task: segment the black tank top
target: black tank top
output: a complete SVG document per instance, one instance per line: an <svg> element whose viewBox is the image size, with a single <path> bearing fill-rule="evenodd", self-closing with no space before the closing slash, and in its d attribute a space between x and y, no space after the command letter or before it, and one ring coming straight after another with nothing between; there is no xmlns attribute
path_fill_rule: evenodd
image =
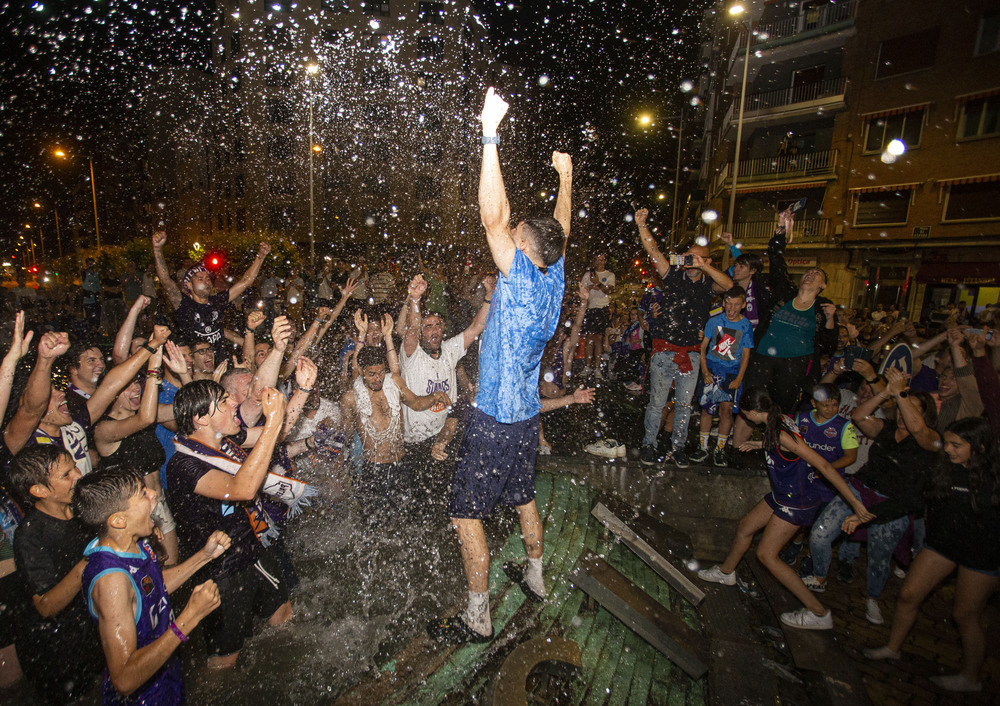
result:
<svg viewBox="0 0 1000 706"><path fill-rule="evenodd" d="M132 470L144 475L158 471L166 459L164 450L155 433L155 423L143 429L122 439L114 453L101 458L98 470ZM110 416L104 416L100 422L111 420Z"/></svg>

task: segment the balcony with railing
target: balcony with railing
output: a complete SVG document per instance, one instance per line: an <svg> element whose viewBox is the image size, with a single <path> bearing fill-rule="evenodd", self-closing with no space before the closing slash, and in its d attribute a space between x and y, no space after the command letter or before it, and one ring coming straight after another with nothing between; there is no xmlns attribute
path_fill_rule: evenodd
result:
<svg viewBox="0 0 1000 706"><path fill-rule="evenodd" d="M830 224L830 218L811 217L795 220L791 247L806 245L826 244L829 240ZM776 218L775 219L757 220L735 221L734 226L734 239L753 248L764 247L773 235L776 224Z"/></svg>
<svg viewBox="0 0 1000 706"><path fill-rule="evenodd" d="M842 77L796 85L784 88L747 94L744 110L744 124L764 125L780 123L790 119L817 114L831 113L843 109L845 105L846 78ZM737 94L724 119L724 130L735 126L739 108L739 95Z"/></svg>
<svg viewBox="0 0 1000 706"><path fill-rule="evenodd" d="M798 185L836 178L836 169L838 161L838 149L778 155L740 161L737 187L762 184L787 184L790 189ZM728 187L732 180L732 163L726 163L713 180L713 190L716 194L720 189Z"/></svg>
<svg viewBox="0 0 1000 706"><path fill-rule="evenodd" d="M775 22L759 25L755 30L753 37L753 47L763 50L768 47L806 39L815 36L820 36L853 26L857 11L858 0L848 2L830 3L817 7L813 7L797 15Z"/></svg>

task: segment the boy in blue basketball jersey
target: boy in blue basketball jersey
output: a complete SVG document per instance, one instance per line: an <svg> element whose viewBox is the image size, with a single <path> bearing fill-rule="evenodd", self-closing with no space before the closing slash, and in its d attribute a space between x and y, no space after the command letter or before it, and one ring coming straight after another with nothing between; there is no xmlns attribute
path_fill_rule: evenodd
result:
<svg viewBox="0 0 1000 706"><path fill-rule="evenodd" d="M217 531L210 536L203 549L182 563L163 571L145 539L154 531L151 516L157 496L145 486L141 477L126 471L109 471L90 475L76 485L73 504L79 521L97 531L98 535L87 547L84 554L87 559L82 578L82 592L92 619L97 623L107 663L103 691L103 704L165 706L185 702L181 664L175 651L202 619L220 605L218 588L211 579L195 587L186 607L176 619L168 595L209 561L221 555L229 547L230 539L224 532Z"/></svg>

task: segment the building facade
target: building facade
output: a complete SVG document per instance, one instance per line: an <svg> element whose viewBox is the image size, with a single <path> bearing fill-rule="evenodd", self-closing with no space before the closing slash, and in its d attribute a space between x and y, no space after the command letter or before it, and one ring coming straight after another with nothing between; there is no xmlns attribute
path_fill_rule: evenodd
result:
<svg viewBox="0 0 1000 706"><path fill-rule="evenodd" d="M734 236L748 249L763 249L772 231L776 212L805 197L789 256L793 272L818 264L831 274L828 295L852 306L903 304L916 314L950 300L980 309L997 301L1000 269L1000 14L995 2L971 0L961 10L927 0L812 0L801 2L774 0L747 6L748 12L734 18L722 4L710 15L711 37L702 50L710 71L702 82L710 87L701 178L708 203L726 215L733 183L743 66L749 50L734 216Z"/></svg>
<svg viewBox="0 0 1000 706"><path fill-rule="evenodd" d="M201 235L251 232L286 237L308 255L311 239L320 258L336 250L378 253L379 244L460 243L470 223L479 223L475 205L479 146L468 137L478 135L478 114L490 58L485 29L468 4L411 0L372 2L368 0L278 2L218 0L212 35L212 71L166 75L149 100L152 181L165 201L169 225L189 241Z"/></svg>

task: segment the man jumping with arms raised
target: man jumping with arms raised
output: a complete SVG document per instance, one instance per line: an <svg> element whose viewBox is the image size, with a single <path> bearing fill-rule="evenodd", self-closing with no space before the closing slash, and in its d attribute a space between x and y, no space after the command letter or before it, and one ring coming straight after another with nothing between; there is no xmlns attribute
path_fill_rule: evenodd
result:
<svg viewBox="0 0 1000 706"><path fill-rule="evenodd" d="M552 163L561 180L554 217L528 218L511 230L509 205L499 164L497 129L509 106L490 87L481 116L483 153L479 192L481 218L494 261L501 274L494 291L480 350L480 385L460 447L448 510L458 534L469 591L468 607L462 615L430 622L427 630L432 637L452 643L489 641L493 636L488 589L490 558L482 522L498 504L512 505L518 510L528 564L503 567L532 600L541 601L546 593L542 577L543 529L535 501L534 463L538 444L540 402L538 383L540 361L545 345L556 331L564 289L564 255L570 226L572 167L570 156L554 151Z"/></svg>

